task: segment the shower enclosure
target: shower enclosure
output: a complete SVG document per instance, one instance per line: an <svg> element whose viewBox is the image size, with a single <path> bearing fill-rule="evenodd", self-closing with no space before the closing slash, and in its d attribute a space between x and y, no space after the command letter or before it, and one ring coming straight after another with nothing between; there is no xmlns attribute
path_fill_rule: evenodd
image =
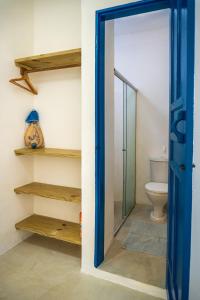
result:
<svg viewBox="0 0 200 300"><path fill-rule="evenodd" d="M135 205L136 171L136 113L137 91L133 85L116 70L114 70L114 232L116 233Z"/></svg>

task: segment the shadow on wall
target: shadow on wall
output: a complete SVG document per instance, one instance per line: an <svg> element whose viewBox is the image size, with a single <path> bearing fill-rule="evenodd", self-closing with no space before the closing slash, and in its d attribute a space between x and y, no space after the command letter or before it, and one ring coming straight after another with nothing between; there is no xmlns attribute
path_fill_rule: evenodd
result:
<svg viewBox="0 0 200 300"><path fill-rule="evenodd" d="M150 172L149 157L159 157L167 154L163 152L163 147L166 146L168 151L168 113L167 115L162 111L153 103L145 95L138 91L137 98L137 128L136 135L137 133L136 142L136 203L143 203L150 204L150 203L145 193L144 184L150 180Z"/></svg>

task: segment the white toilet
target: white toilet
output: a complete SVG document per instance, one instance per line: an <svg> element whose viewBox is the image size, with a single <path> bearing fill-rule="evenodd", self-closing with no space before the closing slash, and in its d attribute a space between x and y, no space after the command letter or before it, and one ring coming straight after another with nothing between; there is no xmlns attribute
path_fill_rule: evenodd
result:
<svg viewBox="0 0 200 300"><path fill-rule="evenodd" d="M153 210L151 213L151 220L158 223L162 223L166 221L166 215L165 206L167 202L168 194L168 163L167 159L163 158L151 158L150 161L150 170L151 182L146 183L145 186L145 190L148 198L151 202L153 206Z"/></svg>

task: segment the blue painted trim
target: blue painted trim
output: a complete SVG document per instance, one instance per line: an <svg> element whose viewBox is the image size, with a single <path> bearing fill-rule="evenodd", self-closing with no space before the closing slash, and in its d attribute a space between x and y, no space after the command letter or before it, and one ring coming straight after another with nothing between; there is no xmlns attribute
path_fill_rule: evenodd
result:
<svg viewBox="0 0 200 300"><path fill-rule="evenodd" d="M144 0L135 2L106 9L100 10L96 12L96 40L95 63L95 245L94 266L97 267L103 262L104 258L104 220L105 198L105 158L104 148L105 144L104 111L104 99L105 61L105 21L117 18L133 15L144 13L157 10L165 9L170 7L170 0Z"/></svg>
<svg viewBox="0 0 200 300"><path fill-rule="evenodd" d="M170 209L169 204L168 205L168 212L167 233L167 251L166 272L166 280L167 294L167 298L168 300L175 299L175 293L173 289L173 285L171 281L173 277L170 271L169 266L168 260L171 247L171 241L169 237L169 233L171 228L171 213ZM170 82L169 91L170 99L174 99L173 98L174 82L174 73L172 72L173 68L174 60L174 55L172 55L172 49L174 42L174 32L172 29L174 26L174 19L171 11L171 26L170 47L170 52L171 58L170 56L171 62ZM168 203L170 198L172 193L171 190L172 183L172 179L170 175L170 167L169 165L168 172ZM169 132L170 134L170 129L171 123L173 120L171 118L171 114L169 114ZM172 146L170 142L169 143L169 157L172 150ZM169 112L171 108L171 101L169 101ZM176 174L176 167L172 166L172 168ZM181 100L181 106L182 104L182 98Z"/></svg>
<svg viewBox="0 0 200 300"><path fill-rule="evenodd" d="M188 125L186 131L187 139L187 156L186 165L191 166L190 171L188 175L186 181L188 185L189 182L189 187L187 190L187 195L185 198L186 200L184 204L188 212L186 217L185 232L185 237L184 244L187 245L184 252L184 264L183 285L185 288L184 294L186 295L185 299L189 299L189 293L190 271L191 245L191 232L192 210L192 183L193 161L193 129L194 119L193 115L194 111L194 73L195 51L195 0L188 0L188 29L189 33L188 36L188 40L187 47L188 45L187 62L187 72L188 76L187 81L187 88L188 86L186 98L191 101L187 101L187 123ZM190 199L190 201L187 200Z"/></svg>
<svg viewBox="0 0 200 300"><path fill-rule="evenodd" d="M173 7L175 2L174 0L144 0L140 1L105 9L96 12L96 58L95 81L95 155L95 249L94 264L96 268L104 261L104 222L105 194L104 192L105 186L104 180L105 176L105 171L104 167L105 163L104 145L105 147L104 108L104 77L105 68L104 64L105 48L105 21L108 20L159 10ZM193 102L194 80L194 48L189 46L188 57L188 92L187 96L191 101L190 105L187 109L188 115L187 114L188 130L189 139L187 141L188 161L186 161L186 165L191 165L192 161L193 145ZM187 299L189 290L190 247L191 239L191 207L192 201L183 204L188 208L188 213L186 223L187 229L186 227L185 243L186 247L185 254L185 261L183 281L184 293L184 299ZM194 46L194 0L188 0L189 4L188 8L189 12L189 28L190 34L188 44ZM176 299L173 289L173 285L170 280L173 276L167 276L168 300ZM192 194L192 190L191 173L188 176L188 199L190 199ZM171 39L175 38L172 33ZM168 247L172 247L174 245L168 245ZM187 2L183 0L182 3Z"/></svg>
<svg viewBox="0 0 200 300"><path fill-rule="evenodd" d="M95 253L94 264L97 268L104 259L104 218L105 196L104 190L105 188L104 177L105 179L105 162L104 151L105 145L104 126L104 95L105 89L104 84L105 62L105 22L101 20L101 16L97 11L96 16L96 47L95 60L96 64L95 75L95 202L96 206L95 211Z"/></svg>
<svg viewBox="0 0 200 300"><path fill-rule="evenodd" d="M165 9L170 7L170 0L142 0L135 2L126 4L104 9L97 11L101 16L101 20L110 20L118 18L125 17L133 15L145 13L157 10Z"/></svg>

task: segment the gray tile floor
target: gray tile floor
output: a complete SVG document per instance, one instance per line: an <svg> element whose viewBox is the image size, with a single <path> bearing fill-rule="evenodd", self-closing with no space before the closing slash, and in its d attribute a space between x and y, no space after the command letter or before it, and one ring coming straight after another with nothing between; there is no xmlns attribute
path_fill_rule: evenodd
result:
<svg viewBox="0 0 200 300"><path fill-rule="evenodd" d="M81 254L80 247L39 236L34 235L18 245L0 257L0 299L3 300L95 300L160 300L158 299L115 284L80 273L80 256Z"/></svg>
<svg viewBox="0 0 200 300"><path fill-rule="evenodd" d="M130 231L130 227L133 219L137 219L142 220L147 222L151 222L149 217L151 209L151 206L145 205L137 205L133 211L128 218L116 236L106 256L105 260L101 266L103 270L139 281L145 283L160 287L165 289L165 281L166 259L165 257L151 255L147 253L132 251L127 250L124 246L123 243Z"/></svg>

